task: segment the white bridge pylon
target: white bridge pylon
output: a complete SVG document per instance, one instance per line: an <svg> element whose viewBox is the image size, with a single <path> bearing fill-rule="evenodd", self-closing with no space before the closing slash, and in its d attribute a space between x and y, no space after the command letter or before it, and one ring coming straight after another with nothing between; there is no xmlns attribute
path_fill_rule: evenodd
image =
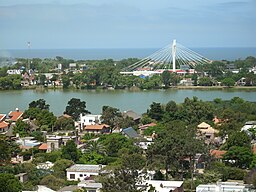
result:
<svg viewBox="0 0 256 192"><path fill-rule="evenodd" d="M211 63L211 60L207 59L207 58L176 42L174 39L172 44L168 45L152 54L149 56L123 69L124 72L120 72L123 74L127 74L131 73L135 71L151 71L168 70L174 72L176 72L176 66L185 66L193 69L196 65L201 64Z"/></svg>

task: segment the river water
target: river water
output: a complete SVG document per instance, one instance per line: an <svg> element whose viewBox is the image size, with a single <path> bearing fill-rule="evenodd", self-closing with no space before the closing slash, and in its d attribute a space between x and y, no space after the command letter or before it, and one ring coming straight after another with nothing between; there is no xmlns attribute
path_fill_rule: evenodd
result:
<svg viewBox="0 0 256 192"><path fill-rule="evenodd" d="M178 103L183 102L186 97L191 98L195 96L204 101L210 101L216 98L220 98L224 100L228 100L234 97L240 97L248 101L252 101L256 102L256 91L251 91L237 90L233 91L221 90L203 90L171 89L166 90L151 90L139 91L117 90L47 90L30 90L0 91L0 113L7 113L11 110L18 108L23 111L28 108L28 105L31 101L41 99L39 98L45 99L48 104L50 104L50 111L54 112L55 115L61 115L64 111L68 101L72 98L78 98L86 102L87 108L91 113L96 114L101 113L102 106L106 105L118 108L122 111L131 110L141 114L146 112L152 102L159 102L164 104L171 100L173 100Z"/></svg>

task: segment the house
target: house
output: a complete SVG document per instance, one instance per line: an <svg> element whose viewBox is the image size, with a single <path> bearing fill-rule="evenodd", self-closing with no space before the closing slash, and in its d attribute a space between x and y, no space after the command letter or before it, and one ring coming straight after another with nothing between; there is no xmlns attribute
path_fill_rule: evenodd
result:
<svg viewBox="0 0 256 192"><path fill-rule="evenodd" d="M20 111L17 107L15 111L11 111L8 115L9 120L13 121L14 122L15 122L20 119L22 119L23 112L21 111Z"/></svg>
<svg viewBox="0 0 256 192"><path fill-rule="evenodd" d="M256 128L256 121L249 121L245 123L245 124L241 129L241 131L245 131L246 132L250 130L248 129L251 129Z"/></svg>
<svg viewBox="0 0 256 192"><path fill-rule="evenodd" d="M68 140L72 140L76 141L77 137L75 136L61 136L51 135L47 135L46 138L47 142L46 140L47 146L47 152L51 152L57 150L58 150L64 145L66 145L66 143Z"/></svg>
<svg viewBox="0 0 256 192"><path fill-rule="evenodd" d="M47 144L48 143L42 143L39 147L38 149L43 151L47 151L47 147L48 149Z"/></svg>
<svg viewBox="0 0 256 192"><path fill-rule="evenodd" d="M8 131L9 127L9 123L8 123L5 121L6 117L6 115L4 114L0 114L0 133L6 133Z"/></svg>
<svg viewBox="0 0 256 192"><path fill-rule="evenodd" d="M227 151L222 150L218 150L214 149L216 150L210 150L210 155L216 159L220 159L221 160Z"/></svg>
<svg viewBox="0 0 256 192"><path fill-rule="evenodd" d="M122 129L120 132L124 135L129 138L138 138L141 136L131 127L127 127L129 128Z"/></svg>
<svg viewBox="0 0 256 192"><path fill-rule="evenodd" d="M80 114L80 118L81 128L82 128L86 125L90 125L101 124L101 116L103 115L97 115L87 114L83 116L84 115Z"/></svg>
<svg viewBox="0 0 256 192"><path fill-rule="evenodd" d="M150 127L156 126L157 124L153 122L151 123L139 126L140 134L143 135L145 130L149 128Z"/></svg>
<svg viewBox="0 0 256 192"><path fill-rule="evenodd" d="M247 192L251 191L249 187L249 186L236 182L218 182L215 184L205 184L207 185L202 184L197 186L196 188L196 192Z"/></svg>
<svg viewBox="0 0 256 192"><path fill-rule="evenodd" d="M184 192L183 183L183 181L172 181L156 180L147 180L142 184L140 185L143 187L147 187L145 191L145 192L150 190L149 189L152 187L154 188L154 192L168 192L172 191L173 192Z"/></svg>
<svg viewBox="0 0 256 192"><path fill-rule="evenodd" d="M84 130L88 133L101 134L106 133L110 133L110 126L105 124L101 124L101 125L96 124L94 125L87 125L82 129Z"/></svg>
<svg viewBox="0 0 256 192"><path fill-rule="evenodd" d="M24 150L26 149L30 149L34 147L38 146L42 143L34 139L34 137L23 137L25 138L20 138L17 140L16 141L17 144L19 144L20 149Z"/></svg>
<svg viewBox="0 0 256 192"><path fill-rule="evenodd" d="M184 78L186 79L182 79L179 83L179 85L184 86L193 86L194 84L194 80L193 80L190 78Z"/></svg>
<svg viewBox="0 0 256 192"><path fill-rule="evenodd" d="M209 144L209 143L214 142L215 134L219 132L219 131L213 128L208 124L204 122L203 122L197 126L198 128L198 132L204 136L205 138L205 142Z"/></svg>
<svg viewBox="0 0 256 192"><path fill-rule="evenodd" d="M9 69L8 71L7 69L7 74L10 75L21 75L22 71L19 69Z"/></svg>
<svg viewBox="0 0 256 192"><path fill-rule="evenodd" d="M129 111L124 111L122 114L124 118L129 117L133 119L133 121L137 122L135 123L139 123L139 122L141 118L141 115L140 115L135 112L131 110L127 110Z"/></svg>
<svg viewBox="0 0 256 192"><path fill-rule="evenodd" d="M92 165L80 164L76 164L66 169L67 175L67 180L71 180L78 181L78 180L82 181L87 179L92 176L96 176L99 175L100 171L106 166L104 165Z"/></svg>
<svg viewBox="0 0 256 192"><path fill-rule="evenodd" d="M28 181L28 174L26 173L20 173L14 176L17 177L21 183L23 183L27 181Z"/></svg>
<svg viewBox="0 0 256 192"><path fill-rule="evenodd" d="M86 190L86 191L93 192L100 192L101 187L102 189L102 184L100 183L96 183L95 181L91 180L86 180L82 181L78 183L78 187L80 187Z"/></svg>

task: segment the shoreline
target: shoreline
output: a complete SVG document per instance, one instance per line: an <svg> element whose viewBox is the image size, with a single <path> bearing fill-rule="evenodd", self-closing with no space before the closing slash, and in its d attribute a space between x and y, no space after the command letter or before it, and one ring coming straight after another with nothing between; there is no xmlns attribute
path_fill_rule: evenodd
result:
<svg viewBox="0 0 256 192"><path fill-rule="evenodd" d="M179 90L211 90L230 91L237 91L235 90L244 91L249 91L256 92L256 86L234 86L230 87L224 86L171 86L167 88L161 88L145 89L148 90L166 90L170 89ZM138 87L123 88L111 89L105 89L98 87L97 87L90 89L77 89L73 87L67 88L68 89L64 89L60 86L52 87L34 86L30 86L32 87L24 87L20 89L12 89L0 90L0 92L9 91L14 91L33 90L41 91L46 90L65 90L69 91L76 90L104 90L109 91L122 90L135 91L137 92L145 90Z"/></svg>

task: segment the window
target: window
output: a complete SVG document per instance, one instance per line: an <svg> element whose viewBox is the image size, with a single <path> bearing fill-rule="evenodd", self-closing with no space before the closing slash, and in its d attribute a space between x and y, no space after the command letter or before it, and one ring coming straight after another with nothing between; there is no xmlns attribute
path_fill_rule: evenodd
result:
<svg viewBox="0 0 256 192"><path fill-rule="evenodd" d="M92 120L91 118L89 121L90 123L94 121Z"/></svg>
<svg viewBox="0 0 256 192"><path fill-rule="evenodd" d="M83 177L83 174L81 174L78 176Z"/></svg>
<svg viewBox="0 0 256 192"><path fill-rule="evenodd" d="M75 174L70 174L70 179L75 179Z"/></svg>

